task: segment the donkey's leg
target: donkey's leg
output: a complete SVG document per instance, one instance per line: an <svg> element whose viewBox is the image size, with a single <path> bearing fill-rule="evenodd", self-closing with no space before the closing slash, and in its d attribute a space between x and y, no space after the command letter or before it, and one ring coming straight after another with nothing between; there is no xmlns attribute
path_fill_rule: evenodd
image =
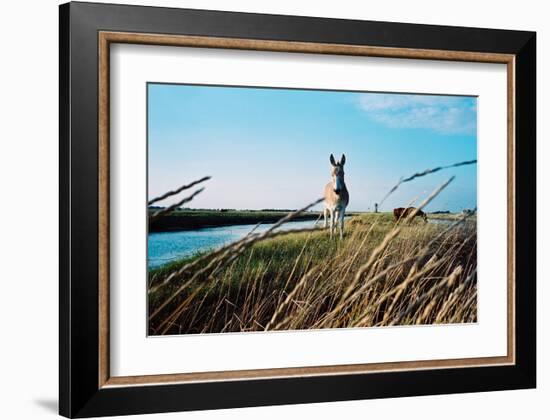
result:
<svg viewBox="0 0 550 420"><path fill-rule="evenodd" d="M335 213L334 209L330 209L330 238L334 237L333 236L335 221Z"/></svg>
<svg viewBox="0 0 550 420"><path fill-rule="evenodd" d="M328 226L328 219L329 211L327 207L325 207L324 210L324 228L326 229Z"/></svg>
<svg viewBox="0 0 550 420"><path fill-rule="evenodd" d="M343 239L344 229L344 224L345 210L341 210L339 213L339 219L340 235L340 239Z"/></svg>
<svg viewBox="0 0 550 420"><path fill-rule="evenodd" d="M340 216L341 210L337 209L336 209L334 213L334 227L335 233L337 229L338 229Z"/></svg>

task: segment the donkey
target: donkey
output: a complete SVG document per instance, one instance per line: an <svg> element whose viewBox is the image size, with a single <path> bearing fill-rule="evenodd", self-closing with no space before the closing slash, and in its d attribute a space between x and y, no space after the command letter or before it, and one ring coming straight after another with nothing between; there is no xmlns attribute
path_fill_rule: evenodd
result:
<svg viewBox="0 0 550 420"><path fill-rule="evenodd" d="M414 212L414 217L419 217L423 219L426 224L427 222L427 215L421 210L414 207L409 207L405 208L399 207L401 208L395 208L393 211L394 218L396 222L407 219L412 216Z"/></svg>
<svg viewBox="0 0 550 420"><path fill-rule="evenodd" d="M340 162L336 162L332 154L330 155L331 171L332 180L324 187L324 227L327 229L329 213L330 215L330 236L332 239L335 226L335 223L339 222L340 234L340 238L343 239L344 227L344 222L345 210L349 202L349 194L344 181L344 165L346 161L345 155L342 155Z"/></svg>

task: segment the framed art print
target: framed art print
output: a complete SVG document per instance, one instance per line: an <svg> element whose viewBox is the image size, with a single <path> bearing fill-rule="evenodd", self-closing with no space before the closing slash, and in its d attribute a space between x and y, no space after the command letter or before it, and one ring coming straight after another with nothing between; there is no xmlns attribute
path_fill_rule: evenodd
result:
<svg viewBox="0 0 550 420"><path fill-rule="evenodd" d="M535 33L527 32L70 2L60 7L60 411L68 418L526 388L535 386Z"/></svg>

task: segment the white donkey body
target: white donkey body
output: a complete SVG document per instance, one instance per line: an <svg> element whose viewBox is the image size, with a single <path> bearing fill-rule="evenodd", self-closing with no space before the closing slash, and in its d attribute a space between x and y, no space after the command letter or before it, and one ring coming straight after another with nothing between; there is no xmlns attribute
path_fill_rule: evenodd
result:
<svg viewBox="0 0 550 420"><path fill-rule="evenodd" d="M349 202L349 193L344 181L344 173L345 155L343 155L340 161L337 163L331 153L330 158L332 180L325 186L324 193L324 203L325 207L324 212L324 227L328 227L328 219L330 215L330 235L333 236L335 226L338 224L340 232L340 238L343 238L345 210Z"/></svg>

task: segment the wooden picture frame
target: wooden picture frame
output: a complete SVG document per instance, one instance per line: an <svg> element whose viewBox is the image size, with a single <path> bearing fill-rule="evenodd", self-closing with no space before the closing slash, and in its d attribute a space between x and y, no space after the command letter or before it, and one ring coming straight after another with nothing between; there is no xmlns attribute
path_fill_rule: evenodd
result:
<svg viewBox="0 0 550 420"><path fill-rule="evenodd" d="M535 33L528 32L328 19L85 3L60 5L60 398L60 414L70 417L83 417L359 399L527 388L535 387L535 114ZM304 53L497 63L506 63L508 71L508 348L507 356L389 363L160 375L112 377L109 371L109 49L112 43L120 43Z"/></svg>

